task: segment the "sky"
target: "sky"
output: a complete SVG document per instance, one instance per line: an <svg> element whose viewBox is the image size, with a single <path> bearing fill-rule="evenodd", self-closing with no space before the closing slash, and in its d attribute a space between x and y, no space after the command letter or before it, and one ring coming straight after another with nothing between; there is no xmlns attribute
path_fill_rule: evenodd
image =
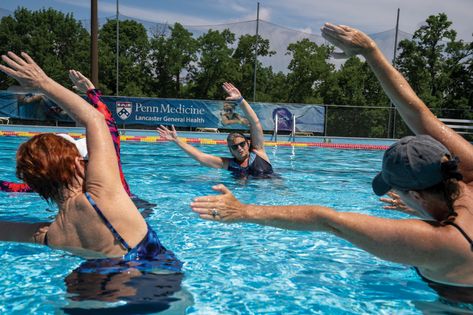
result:
<svg viewBox="0 0 473 315"><path fill-rule="evenodd" d="M403 31L412 33L421 26L428 16L444 12L453 23L452 27L457 31L459 38L469 42L473 40L473 0L332 0L328 1L306 0L260 0L260 19L285 27L314 34L320 34L320 28L324 22L329 21L333 23L348 25L359 29L367 33L375 33L395 28L397 9L400 8L400 15L399 28ZM169 0L165 1L139 0L119 0L120 14L147 21L172 24L178 22L184 25L212 25L251 20L256 19L257 0ZM64 12L72 12L77 20L89 19L90 13L90 0L5 0L0 2L0 8L13 11L20 5L32 10L51 7ZM115 15L117 1L98 0L99 6L99 17L111 17Z"/></svg>

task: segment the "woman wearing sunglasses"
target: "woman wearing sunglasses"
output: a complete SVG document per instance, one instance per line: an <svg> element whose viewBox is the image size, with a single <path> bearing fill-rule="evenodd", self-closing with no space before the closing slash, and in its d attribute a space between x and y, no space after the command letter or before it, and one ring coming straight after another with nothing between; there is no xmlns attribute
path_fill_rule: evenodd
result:
<svg viewBox="0 0 473 315"><path fill-rule="evenodd" d="M205 153L190 145L178 138L174 125L169 129L162 125L156 129L162 138L175 143L190 156L196 160L202 165L214 168L220 168L229 170L235 175L239 177L246 177L250 176L259 177L265 177L273 174L273 169L264 148L264 138L262 126L256 114L248 103L242 96L240 92L233 84L227 82L223 84L223 88L228 95L226 100L235 102L241 108L249 122L250 130L250 139L241 133L237 132L230 133L227 138L227 145L233 158L224 158Z"/></svg>

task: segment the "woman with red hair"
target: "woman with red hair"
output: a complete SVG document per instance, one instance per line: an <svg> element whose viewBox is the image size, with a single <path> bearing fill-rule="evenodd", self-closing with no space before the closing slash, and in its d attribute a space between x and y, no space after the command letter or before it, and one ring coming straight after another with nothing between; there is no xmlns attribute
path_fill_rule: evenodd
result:
<svg viewBox="0 0 473 315"><path fill-rule="evenodd" d="M117 125L110 111L101 99L101 91L95 88L92 82L80 72L75 70L69 70L69 77L73 84L73 88L81 93L85 93L91 105L103 114L113 140L119 168L121 181L125 189L130 196L135 197L130 191L129 186L123 174L120 155L120 137ZM9 192L34 192L26 183L17 183L8 181L0 180L0 191ZM68 138L71 142L76 143L73 138ZM85 152L86 154L86 147Z"/></svg>
<svg viewBox="0 0 473 315"><path fill-rule="evenodd" d="M47 76L37 64L25 52L18 56L11 52L1 58L7 65L0 65L0 70L15 79L24 87L33 92L42 93L61 107L74 120L85 127L87 140L88 160L84 160L74 144L59 136L52 134L42 134L33 137L21 145L17 153L17 176L48 202L55 202L59 209L55 220L51 223L0 222L0 240L39 243L66 250L86 258L98 258L117 257L123 260L149 260L165 258L174 267L180 268L180 264L172 253L161 244L156 234L146 222L132 201L121 183L118 163L113 142L103 115L91 107L79 96L59 84Z"/></svg>

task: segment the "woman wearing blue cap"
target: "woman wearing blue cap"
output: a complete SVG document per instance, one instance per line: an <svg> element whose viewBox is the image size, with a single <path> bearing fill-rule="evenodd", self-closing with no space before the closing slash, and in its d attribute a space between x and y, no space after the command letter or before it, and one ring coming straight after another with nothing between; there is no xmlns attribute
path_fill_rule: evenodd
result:
<svg viewBox="0 0 473 315"><path fill-rule="evenodd" d="M383 88L407 124L416 135L403 138L394 144L384 153L382 170L374 179L372 185L374 191L378 196L394 190L413 213L423 219L394 220L353 213L339 212L327 207L313 205L301 206L264 206L241 204L224 185L212 187L221 195L197 197L191 205L201 218L229 223L238 222L248 222L288 229L326 232L334 234L383 259L414 266L424 280L442 296L448 299L465 302L473 302L473 240L473 176L473 146L437 119L417 96L403 77L385 58L372 39L358 30L345 26L337 26L327 23L322 29L323 37L344 51L336 57L348 57L361 54L375 73Z"/></svg>

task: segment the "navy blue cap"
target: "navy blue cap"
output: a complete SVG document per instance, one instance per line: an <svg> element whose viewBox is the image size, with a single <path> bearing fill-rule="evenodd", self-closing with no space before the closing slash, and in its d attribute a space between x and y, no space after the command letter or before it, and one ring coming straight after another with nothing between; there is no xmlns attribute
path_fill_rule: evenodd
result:
<svg viewBox="0 0 473 315"><path fill-rule="evenodd" d="M379 196L383 195L393 188L406 191L411 190L420 190L428 188L442 182L441 162L444 156L452 157L449 150L438 141L427 135L420 135L416 136L408 136L401 139L389 147L385 152L383 157L382 170L372 181L372 187L374 192Z"/></svg>

